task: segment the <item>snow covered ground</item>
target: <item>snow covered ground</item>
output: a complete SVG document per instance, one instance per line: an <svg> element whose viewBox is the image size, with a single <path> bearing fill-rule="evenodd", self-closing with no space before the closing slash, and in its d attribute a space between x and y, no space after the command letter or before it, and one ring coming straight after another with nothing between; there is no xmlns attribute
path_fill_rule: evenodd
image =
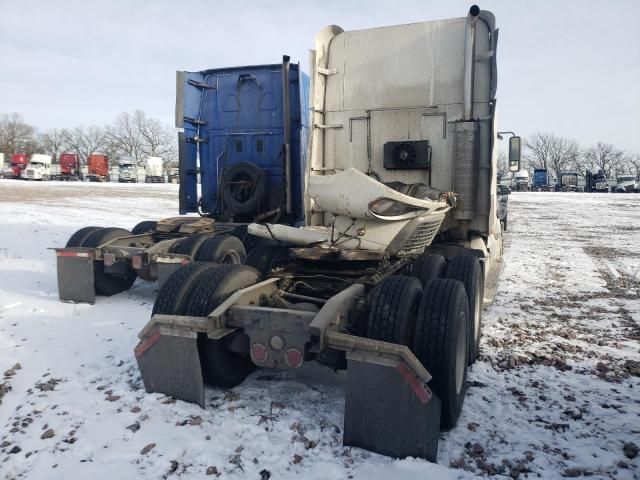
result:
<svg viewBox="0 0 640 480"><path fill-rule="evenodd" d="M0 373L7 371L0 381L0 478L58 479L199 478L294 478L431 479L471 477L475 474L549 478L588 476L592 478L639 478L640 398L640 194L513 193L510 198L509 229L505 242L505 267L494 304L485 310L481 360L470 370L468 395L458 428L442 435L438 465L415 459L396 460L341 445L344 375L311 365L298 372L257 371L240 387L226 391L207 389L206 409L144 392L132 351L137 342L136 332L148 321L157 287L138 281L130 291L111 298L99 298L95 305L77 305L58 302L54 254L48 247L62 246L73 232L84 225L133 227L138 221L177 214L177 185L146 185L35 183L0 180Z"/></svg>

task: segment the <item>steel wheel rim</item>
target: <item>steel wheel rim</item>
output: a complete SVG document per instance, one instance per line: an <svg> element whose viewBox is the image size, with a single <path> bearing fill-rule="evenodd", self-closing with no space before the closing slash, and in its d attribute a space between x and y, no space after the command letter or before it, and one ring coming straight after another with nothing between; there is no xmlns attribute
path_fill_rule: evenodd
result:
<svg viewBox="0 0 640 480"><path fill-rule="evenodd" d="M238 264L242 263L240 259L240 255L235 250L231 250L224 255L221 262L223 264Z"/></svg>

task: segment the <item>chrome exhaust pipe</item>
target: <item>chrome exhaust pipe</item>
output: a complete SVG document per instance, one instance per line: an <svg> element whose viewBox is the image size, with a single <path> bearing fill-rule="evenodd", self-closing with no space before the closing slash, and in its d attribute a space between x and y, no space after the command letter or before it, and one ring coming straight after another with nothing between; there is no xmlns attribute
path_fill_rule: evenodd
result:
<svg viewBox="0 0 640 480"><path fill-rule="evenodd" d="M463 120L473 120L473 115L474 79L475 75L475 38L477 21L480 13L480 8L476 5L472 5L466 18L465 29L464 64L464 84L463 99L464 113Z"/></svg>

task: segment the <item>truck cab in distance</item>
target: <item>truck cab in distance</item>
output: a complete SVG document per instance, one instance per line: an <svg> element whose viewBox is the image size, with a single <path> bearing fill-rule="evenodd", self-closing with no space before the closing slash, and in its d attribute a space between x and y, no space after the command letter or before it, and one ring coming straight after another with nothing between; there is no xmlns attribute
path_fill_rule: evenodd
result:
<svg viewBox="0 0 640 480"><path fill-rule="evenodd" d="M87 164L87 174L85 175L85 179L94 182L104 182L108 180L109 170L109 161L106 155L97 153L93 153L88 157Z"/></svg>
<svg viewBox="0 0 640 480"><path fill-rule="evenodd" d="M615 191L619 193L636 193L640 192L640 176L630 175L626 175L622 176L618 176Z"/></svg>
<svg viewBox="0 0 640 480"><path fill-rule="evenodd" d="M162 157L151 156L153 157L148 157L145 163L145 183L165 183L164 161Z"/></svg>
<svg viewBox="0 0 640 480"><path fill-rule="evenodd" d="M137 163L134 158L128 157L123 158L119 159L118 166L118 182L123 183L127 182L132 183L137 183L138 178L137 173Z"/></svg>
<svg viewBox="0 0 640 480"><path fill-rule="evenodd" d="M44 154L32 154L29 162L22 175L28 180L49 180L51 172L51 156Z"/></svg>

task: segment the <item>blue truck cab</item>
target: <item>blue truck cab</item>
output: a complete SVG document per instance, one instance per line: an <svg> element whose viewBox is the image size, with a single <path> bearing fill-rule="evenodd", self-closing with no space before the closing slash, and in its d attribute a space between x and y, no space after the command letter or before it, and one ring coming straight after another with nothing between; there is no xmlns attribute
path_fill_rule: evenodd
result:
<svg viewBox="0 0 640 480"><path fill-rule="evenodd" d="M303 199L309 125L309 77L301 71L299 64L291 64L289 57L284 56L282 64L275 64L211 69L194 72L177 71L176 126L179 130L179 214L198 212L221 221L243 223L259 221L294 224L302 222L304 216Z"/></svg>
<svg viewBox="0 0 640 480"><path fill-rule="evenodd" d="M532 188L539 191L550 191L549 184L548 171L545 169L534 169L533 178L533 183Z"/></svg>

